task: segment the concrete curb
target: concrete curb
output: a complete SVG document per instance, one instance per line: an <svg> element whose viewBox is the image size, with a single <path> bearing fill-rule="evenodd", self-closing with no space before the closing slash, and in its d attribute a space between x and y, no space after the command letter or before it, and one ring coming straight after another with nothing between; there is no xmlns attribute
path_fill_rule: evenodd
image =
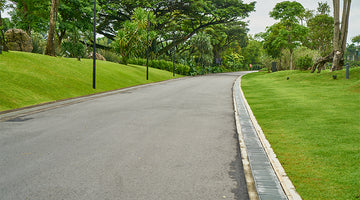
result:
<svg viewBox="0 0 360 200"><path fill-rule="evenodd" d="M245 98L243 91L241 89L241 77L240 77L234 82L239 81L239 85L240 95L243 100L244 103L253 125L256 131L262 145L268 157L272 167L274 170L276 175L279 180L280 184L286 195L289 200L302 200L301 196L298 194L294 186L289 178L286 174L286 173L281 164L277 158L276 155L272 149L270 144L266 138L252 111L246 99ZM238 119L237 117L236 122L238 124L239 124ZM239 137L239 139L241 134L240 132ZM236 110L236 114L237 116L237 112Z"/></svg>
<svg viewBox="0 0 360 200"><path fill-rule="evenodd" d="M243 164L244 173L248 191L249 199L252 200L257 200L259 199L251 169L250 163L248 158L247 151L245 143L241 129L239 121L239 118L237 106L235 95L235 86L236 82L235 80L233 87L233 100L235 112L235 117L236 127L238 135L238 139L240 147L242 164Z"/></svg>

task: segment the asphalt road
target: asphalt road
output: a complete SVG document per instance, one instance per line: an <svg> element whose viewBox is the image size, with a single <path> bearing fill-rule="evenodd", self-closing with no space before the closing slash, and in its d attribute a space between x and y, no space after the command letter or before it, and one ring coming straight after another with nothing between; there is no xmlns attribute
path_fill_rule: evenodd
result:
<svg viewBox="0 0 360 200"><path fill-rule="evenodd" d="M240 157L235 125L232 95L232 87L235 80L242 73L220 74L175 80L129 90L115 94L22 117L16 120L0 122L0 200L56 200L60 199L93 200L143 200L248 199L247 190Z"/></svg>

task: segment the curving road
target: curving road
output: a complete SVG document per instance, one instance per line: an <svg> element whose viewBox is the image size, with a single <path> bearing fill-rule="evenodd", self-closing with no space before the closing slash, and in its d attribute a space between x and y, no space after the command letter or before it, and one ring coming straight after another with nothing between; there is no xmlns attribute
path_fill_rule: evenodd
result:
<svg viewBox="0 0 360 200"><path fill-rule="evenodd" d="M234 118L232 87L237 77L244 73L238 72L174 80L118 92L114 94L19 117L11 120L0 122L0 200L20 199L25 200L73 199L80 200L165 200L202 199L206 200L219 199L248 199L246 185L241 162Z"/></svg>

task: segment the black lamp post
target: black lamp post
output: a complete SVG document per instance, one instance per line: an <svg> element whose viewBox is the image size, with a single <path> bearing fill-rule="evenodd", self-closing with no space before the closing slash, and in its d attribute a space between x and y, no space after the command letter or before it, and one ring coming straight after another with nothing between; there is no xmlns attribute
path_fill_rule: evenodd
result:
<svg viewBox="0 0 360 200"><path fill-rule="evenodd" d="M146 80L148 80L149 76L149 71L148 67L149 59L149 28L150 24L149 19L150 12L149 11L147 18L147 24L148 22L147 27L147 46L146 55L147 59L146 66L147 66L146 71Z"/></svg>
<svg viewBox="0 0 360 200"><path fill-rule="evenodd" d="M175 33L176 25L174 25L173 40L174 45L173 50L172 58L173 64L173 77L175 77L175 55L176 51L175 46Z"/></svg>
<svg viewBox="0 0 360 200"><path fill-rule="evenodd" d="M96 0L94 0L94 16L93 29L94 33L93 50L93 89L96 89Z"/></svg>

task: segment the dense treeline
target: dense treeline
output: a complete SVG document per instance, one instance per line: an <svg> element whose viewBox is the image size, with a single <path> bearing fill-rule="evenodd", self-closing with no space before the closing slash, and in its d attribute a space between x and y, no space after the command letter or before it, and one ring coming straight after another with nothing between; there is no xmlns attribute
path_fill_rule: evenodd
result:
<svg viewBox="0 0 360 200"><path fill-rule="evenodd" d="M353 51L359 47L354 44L346 46L351 0L346 0L342 1L343 7L342 17L339 16L340 4L340 0L333 0L333 5L334 11L331 17L330 7L327 3L319 2L316 11L303 8L301 4L296 1L284 1L277 4L270 13L270 16L279 22L267 27L266 32L257 35L262 41L263 48L268 57L265 57L268 68L272 62L277 62L277 70L288 69L297 69L306 70L311 68L311 73L318 69L318 72L326 68L333 70L341 70L346 61L353 65L358 66L358 52ZM352 42L356 44L356 36Z"/></svg>
<svg viewBox="0 0 360 200"><path fill-rule="evenodd" d="M223 70L239 70L245 66L241 50L248 42L247 34L248 30L247 25L243 20L254 10L255 2L247 4L237 0L215 0L211 1L191 0L170 0L164 1L142 0L97 0L97 18L96 31L99 37L97 41L98 53L102 54L107 60L124 63L125 64L138 58L146 58L147 35L149 36L150 54L151 59L174 60L178 63L190 66L195 70L206 71L205 68L217 66ZM23 29L33 39L34 53L44 53L50 55L77 57L87 57L93 42L93 0L13 0L9 1L1 0L1 10L10 9L11 20L3 19L4 23L1 30L2 33L8 29L13 28Z"/></svg>
<svg viewBox="0 0 360 200"><path fill-rule="evenodd" d="M255 2L247 4L237 0L214 0L210 1L194 0L166 0L162 1L144 0L97 0L97 14L96 32L98 36L96 43L98 53L104 56L106 60L128 64L146 58L147 43L150 47L149 55L152 60L159 60L174 61L180 66L189 65L188 74L254 69L270 68L273 62L277 62L277 70L290 69L308 69L314 65L313 70L326 68L326 63L331 63L334 56L334 38L344 41L339 33L344 31L346 27L336 29L334 18L331 14L330 7L327 3L319 2L316 10L305 9L301 4L295 1L284 1L277 4L269 14L273 18L279 21L267 28L264 33L259 33L254 36L248 35L248 24L244 20L255 8ZM10 10L11 20L0 17L0 44L6 49L5 31L11 28L23 29L33 39L33 52L56 56L79 57L88 57L93 43L93 12L94 0L0 0L0 12L5 9ZM357 61L359 38L355 37L352 44L347 46L346 51L340 51L343 58L352 60L351 64L356 65ZM337 47L343 47L344 43L337 42ZM339 59L340 64L344 64L344 59Z"/></svg>

